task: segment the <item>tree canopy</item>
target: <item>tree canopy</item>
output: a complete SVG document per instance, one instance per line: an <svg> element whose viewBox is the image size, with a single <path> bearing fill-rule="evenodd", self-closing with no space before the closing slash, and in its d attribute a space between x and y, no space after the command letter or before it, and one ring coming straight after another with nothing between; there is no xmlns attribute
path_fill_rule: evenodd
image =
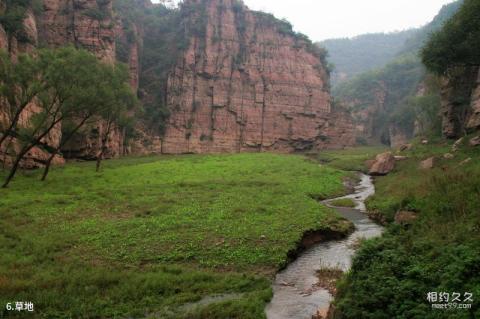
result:
<svg viewBox="0 0 480 319"><path fill-rule="evenodd" d="M20 55L17 62L13 62L5 53L0 53L0 96L6 100L7 115L6 122L2 127L0 145L9 138L11 143L14 138L19 145L19 149L13 154L15 158L9 175L6 180L4 187L8 185L26 154L34 147L39 147L52 154L47 162L47 172L52 159L73 134L90 120L97 122L102 120L108 123L109 129L121 125L129 109L136 105L136 98L128 84L128 72L125 66L104 64L93 55L85 50L78 50L72 47L65 47L56 50L44 49L36 51L33 55ZM47 139L51 132L64 123L68 129L63 136L60 145ZM30 113L25 120L20 121L21 116L29 109Z"/></svg>
<svg viewBox="0 0 480 319"><path fill-rule="evenodd" d="M427 68L433 72L440 75L445 75L451 67L462 66L480 66L480 1L476 0L465 0L459 11L449 20L444 25L442 29L432 34L428 42L422 50L422 59Z"/></svg>

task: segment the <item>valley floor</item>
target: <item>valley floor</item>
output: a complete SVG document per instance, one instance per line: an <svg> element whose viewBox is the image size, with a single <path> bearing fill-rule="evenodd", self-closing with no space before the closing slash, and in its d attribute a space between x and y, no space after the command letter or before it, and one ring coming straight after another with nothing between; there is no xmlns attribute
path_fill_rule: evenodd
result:
<svg viewBox="0 0 480 319"><path fill-rule="evenodd" d="M128 158L106 162L102 173L95 173L94 163L80 163L54 169L46 183L38 181L40 172L25 172L14 181L9 189L0 191L0 317L23 317L25 313L5 311L5 304L17 301L32 301L36 309L31 318L121 318L125 317L198 318L263 318L265 305L271 298L271 280L276 271L287 262L287 253L294 249L307 230L333 230L346 233L351 225L343 220L333 211L319 204L317 199L337 196L345 192L343 181L347 173L337 169L323 166L302 156L262 154ZM225 300L198 308L194 305L205 296L227 295Z"/></svg>
<svg viewBox="0 0 480 319"><path fill-rule="evenodd" d="M351 170L366 170L365 161L384 151L381 146L320 153L309 157L290 155L255 154L129 158L107 161L102 173L96 174L92 163L78 163L55 169L46 183L38 182L39 172L27 172L17 178L9 189L0 192L0 304L17 301L33 301L35 306L34 318L110 318L130 316L136 318L264 318L265 306L272 296L271 285L273 276L288 260L287 254L295 249L304 232L312 229L348 232L351 226L331 210L319 204L318 199L335 197L345 192L343 181ZM395 154L405 157L388 176L375 178L377 193L367 201L367 209L387 225L383 237L362 242L350 271L340 281L334 307L338 318L386 318L479 318L480 274L480 148L469 146L466 138L453 153L451 142L439 141L425 146L415 142L411 149ZM473 293L472 309L434 310L426 295L430 292ZM408 211L418 218L404 227L394 222L397 211ZM420 169L420 162L432 156L436 158L433 169ZM0 317L22 317L21 313L2 311Z"/></svg>

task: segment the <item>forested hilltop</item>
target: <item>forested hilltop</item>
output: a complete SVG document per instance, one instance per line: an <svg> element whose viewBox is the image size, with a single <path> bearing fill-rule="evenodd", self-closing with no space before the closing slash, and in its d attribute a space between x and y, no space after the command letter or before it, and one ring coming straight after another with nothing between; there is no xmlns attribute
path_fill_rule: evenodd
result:
<svg viewBox="0 0 480 319"><path fill-rule="evenodd" d="M463 1L457 1L443 7L433 21L422 28L411 32L397 53L385 66L374 70L362 73L334 88L334 95L336 102L345 105L351 112L357 127L357 142L362 143L382 143L394 146L399 145L416 135L441 135L442 119L440 115L440 101L441 79L426 71L420 56L420 50L425 44L432 32L440 29L447 20L456 13Z"/></svg>
<svg viewBox="0 0 480 319"><path fill-rule="evenodd" d="M329 56L328 60L332 65L331 83L334 88L341 83L348 80L361 73L382 67L389 62L405 48L405 42L418 32L415 28L410 30L388 33L375 33L362 35L351 38L330 39L317 43L318 46L323 47L328 50Z"/></svg>

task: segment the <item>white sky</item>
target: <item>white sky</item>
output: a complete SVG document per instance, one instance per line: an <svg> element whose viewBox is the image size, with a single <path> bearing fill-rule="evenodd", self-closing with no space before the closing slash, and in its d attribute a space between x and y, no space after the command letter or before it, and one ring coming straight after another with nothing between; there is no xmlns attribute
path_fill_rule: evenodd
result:
<svg viewBox="0 0 480 319"><path fill-rule="evenodd" d="M454 1L452 0L243 0L252 9L272 13L278 18L285 18L293 24L295 30L307 34L314 42L330 38L350 37L366 33L398 31L414 27L419 27L431 21L443 5ZM157 3L158 0L151 0Z"/></svg>

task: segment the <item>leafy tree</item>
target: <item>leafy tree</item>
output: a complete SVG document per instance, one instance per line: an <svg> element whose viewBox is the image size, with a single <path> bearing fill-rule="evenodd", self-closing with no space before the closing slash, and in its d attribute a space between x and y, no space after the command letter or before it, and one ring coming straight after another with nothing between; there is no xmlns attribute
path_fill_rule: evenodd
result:
<svg viewBox="0 0 480 319"><path fill-rule="evenodd" d="M116 67L103 64L91 54L83 50L77 50L72 47L68 47L56 50L39 50L34 57L26 59L37 72L37 80L41 85L41 90L37 91L34 100L39 110L30 117L25 125L17 125L9 134L17 139L20 144L20 150L16 155L13 165L2 187L7 187L15 175L22 160L31 149L38 146L43 148L51 153L44 176L45 179L51 162L61 147L76 131L95 115L106 116L111 109L113 114L122 114L118 110L125 106L126 102L134 99L132 94L126 83L128 78L124 67ZM71 133L65 136L60 146L52 146L45 143L45 138L63 121L75 123ZM7 92L15 90L19 83L11 80L10 87L5 88ZM109 115L108 120L113 117Z"/></svg>
<svg viewBox="0 0 480 319"><path fill-rule="evenodd" d="M125 108L130 108L136 105L136 99L128 85L128 71L124 65L113 66L101 63L93 56L85 52L82 52L75 57L79 60L73 63L82 63L82 70L86 75L83 79L85 82L71 92L70 103L74 104L70 116L66 117L62 123L62 139L58 146L54 147L46 164L42 178L42 181L46 179L53 159L60 151L75 135L81 128L87 124L96 123L106 118L107 126L110 126L102 140L102 148L106 148L106 143L111 132L111 128L115 123L120 124L119 117L125 122L129 123L125 117ZM110 116L110 113L116 114L118 118ZM102 156L106 150L102 150L101 155Z"/></svg>
<svg viewBox="0 0 480 319"><path fill-rule="evenodd" d="M99 115L101 115L103 127L101 131L101 144L99 152L97 156L96 171L99 171L105 153L108 149L107 145L111 132L116 127L121 128L130 125L130 122L128 112L133 110L137 103L136 97L134 96L128 83L129 76L127 68L122 65L116 67L108 70L102 74L103 80L109 84L102 88L100 94L101 98L96 102L100 107Z"/></svg>
<svg viewBox="0 0 480 319"><path fill-rule="evenodd" d="M25 31L23 22L28 8L33 9L34 13L39 13L42 7L41 0L4 0L5 10L0 16L0 23L3 27L7 33L10 41L14 37L21 42L26 42L30 41Z"/></svg>
<svg viewBox="0 0 480 319"><path fill-rule="evenodd" d="M440 75L447 75L449 70L456 67L473 66L480 66L480 1L476 0L465 0L459 11L449 20L445 24L442 29L432 34L428 42L422 50L422 60L428 69Z"/></svg>
<svg viewBox="0 0 480 319"><path fill-rule="evenodd" d="M1 126L0 148L7 138L13 137L13 133L16 129L22 113L40 92L47 89L47 83L43 81L40 76L40 69L38 63L32 57L23 54L18 56L18 62L13 64L7 53L0 51L0 96L4 98L7 103L4 104L7 118L3 128Z"/></svg>

